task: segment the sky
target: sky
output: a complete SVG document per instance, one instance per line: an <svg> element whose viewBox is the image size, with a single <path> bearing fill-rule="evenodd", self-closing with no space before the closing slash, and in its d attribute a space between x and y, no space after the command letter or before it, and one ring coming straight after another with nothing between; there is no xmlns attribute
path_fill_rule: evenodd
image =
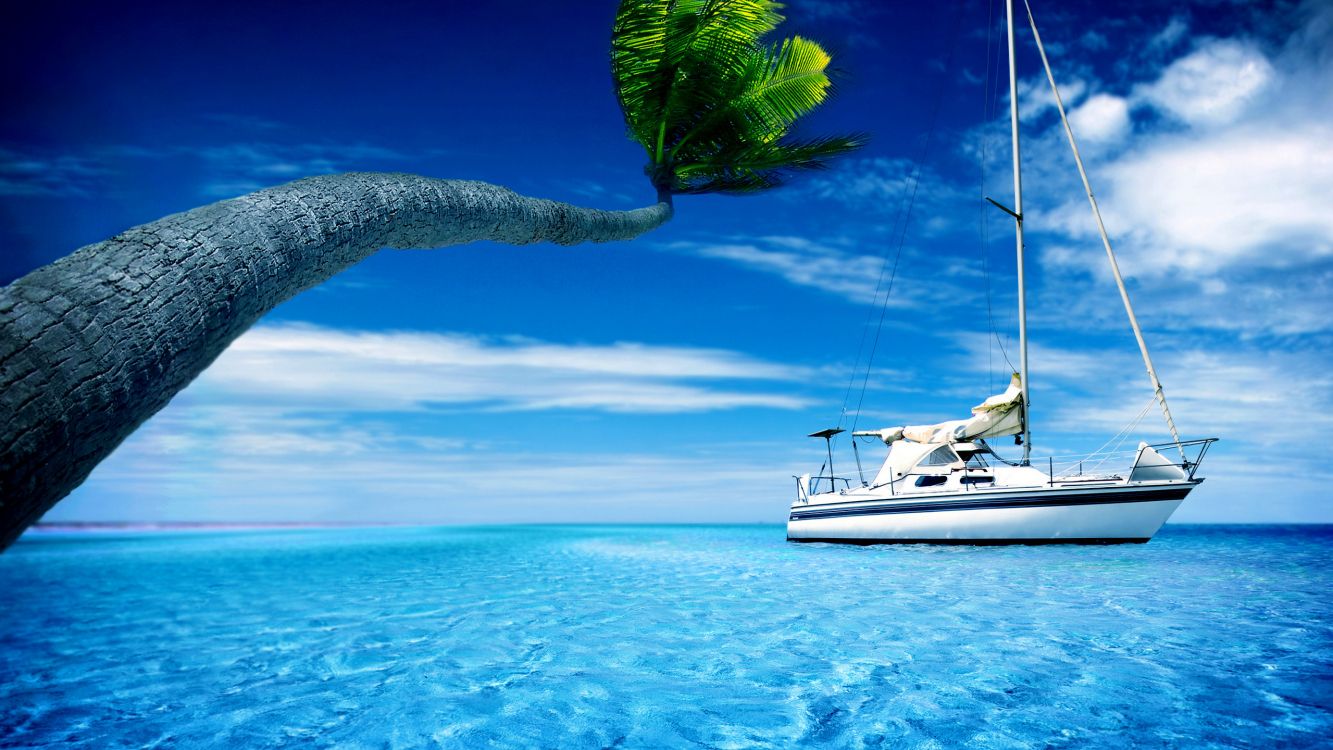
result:
<svg viewBox="0 0 1333 750"><path fill-rule="evenodd" d="M976 0L895 6L863 0L791 0L777 35L812 37L834 53L836 95L800 125L802 134L867 132L871 143L859 153L763 196L681 196L671 223L632 242L570 247L475 244L438 250L385 251L272 311L46 516L46 521L783 522L799 474L819 469L824 445L804 435L837 424L867 429L956 418L1004 385L1018 352L1012 221L983 198L1012 202L1001 2ZM24 3L0 29L0 284L133 225L312 174L380 169L493 182L529 195L613 210L652 203L642 150L628 139L609 76L608 48L615 3L386 2L229 3L224 11L191 3ZM1035 0L1033 10L1173 413L1185 438L1221 437L1200 472L1208 478L1172 518L1180 522L1333 522L1332 472L1321 456L1333 408L1333 3L1101 2ZM1018 61L1026 210L1033 456L1091 453L1144 414L1120 448L1167 439L1029 33L1020 26ZM847 438L836 444L839 474L855 470ZM884 447L861 445L866 472L872 475Z"/></svg>

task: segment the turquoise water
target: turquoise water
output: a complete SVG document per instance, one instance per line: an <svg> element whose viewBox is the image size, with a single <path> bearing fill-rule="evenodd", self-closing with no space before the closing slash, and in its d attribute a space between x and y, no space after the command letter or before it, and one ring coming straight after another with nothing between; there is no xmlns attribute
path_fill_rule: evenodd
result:
<svg viewBox="0 0 1333 750"><path fill-rule="evenodd" d="M1108 547L850 547L786 544L782 527L597 527L593 526L277 531L95 535L26 539L0 557L0 747L548 747L552 748L785 746L930 748L1127 747L1327 747L1333 716L1333 527L1167 527L1151 544Z"/></svg>

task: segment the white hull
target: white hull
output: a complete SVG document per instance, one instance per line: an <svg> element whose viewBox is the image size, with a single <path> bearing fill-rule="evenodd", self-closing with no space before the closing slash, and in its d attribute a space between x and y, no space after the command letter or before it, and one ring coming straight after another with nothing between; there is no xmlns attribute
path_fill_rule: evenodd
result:
<svg viewBox="0 0 1333 750"><path fill-rule="evenodd" d="M1197 481L1093 488L1038 488L1022 491L971 492L930 497L904 496L857 499L846 502L800 503L792 505L787 534L789 540L867 543L1101 543L1146 542L1160 529Z"/></svg>

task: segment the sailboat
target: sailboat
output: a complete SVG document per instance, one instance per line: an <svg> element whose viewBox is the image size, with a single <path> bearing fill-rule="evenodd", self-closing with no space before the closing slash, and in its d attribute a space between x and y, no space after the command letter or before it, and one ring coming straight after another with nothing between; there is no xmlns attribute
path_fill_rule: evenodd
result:
<svg viewBox="0 0 1333 750"><path fill-rule="evenodd" d="M1006 390L973 407L971 417L928 425L907 425L851 433L853 438L878 439L890 448L873 480L858 474L858 484L833 472L832 437L845 431L839 427L818 431L809 436L826 440L827 461L817 476L797 476L796 497L790 508L786 538L796 542L1016 544L1057 543L1141 543L1149 541L1202 479L1197 470L1214 438L1183 441L1176 427L1122 277L1030 8L1024 0L1034 38L1118 288L1152 385L1154 401L1161 407L1172 441L1155 445L1141 443L1126 466L1103 470L1107 456L1089 456L1096 470L1085 473L1085 461L1071 461L1057 470L1053 459L1035 466L1031 456L1021 168L1015 60L1013 0L1006 0L1014 193L1012 209L987 198L1014 220L1017 260L1020 367ZM1022 459L1005 460L985 441L1004 436L1021 436Z"/></svg>

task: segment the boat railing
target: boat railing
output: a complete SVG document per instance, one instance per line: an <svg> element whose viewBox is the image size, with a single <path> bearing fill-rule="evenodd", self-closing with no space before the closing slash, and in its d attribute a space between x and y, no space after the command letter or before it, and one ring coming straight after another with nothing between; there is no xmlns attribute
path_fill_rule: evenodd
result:
<svg viewBox="0 0 1333 750"><path fill-rule="evenodd" d="M1129 450L1102 451L1076 456L1046 456L1047 470L1052 482L1093 481L1114 481L1129 477L1141 464L1145 447L1154 449L1162 457L1168 459L1168 464L1155 464L1161 466L1171 465L1181 469L1192 480L1211 444L1218 441L1217 437L1187 441L1159 443ZM1041 459L1032 459L1032 465L1041 466ZM1180 460L1169 461L1174 456Z"/></svg>
<svg viewBox="0 0 1333 750"><path fill-rule="evenodd" d="M810 496L821 494L820 484L821 480L826 481L830 489L821 490L823 492L836 491L838 487L837 483L841 481L843 489L851 489L851 479L847 477L824 475L808 476L794 476L797 488L797 499L802 502L808 502Z"/></svg>
<svg viewBox="0 0 1333 750"><path fill-rule="evenodd" d="M811 494L819 494L819 487L821 480L826 481L831 489L825 491L836 491L838 488L837 482L843 482L843 489L850 489L851 482L850 478L844 477L825 475L820 475L811 477Z"/></svg>
<svg viewBox="0 0 1333 750"><path fill-rule="evenodd" d="M1217 437L1187 441L1162 443L1145 446L1155 450L1161 455L1165 456L1175 452L1181 459L1179 463L1172 463L1187 473L1188 477L1192 480L1210 446L1218 441ZM1143 452L1141 448L1136 459L1136 468Z"/></svg>

